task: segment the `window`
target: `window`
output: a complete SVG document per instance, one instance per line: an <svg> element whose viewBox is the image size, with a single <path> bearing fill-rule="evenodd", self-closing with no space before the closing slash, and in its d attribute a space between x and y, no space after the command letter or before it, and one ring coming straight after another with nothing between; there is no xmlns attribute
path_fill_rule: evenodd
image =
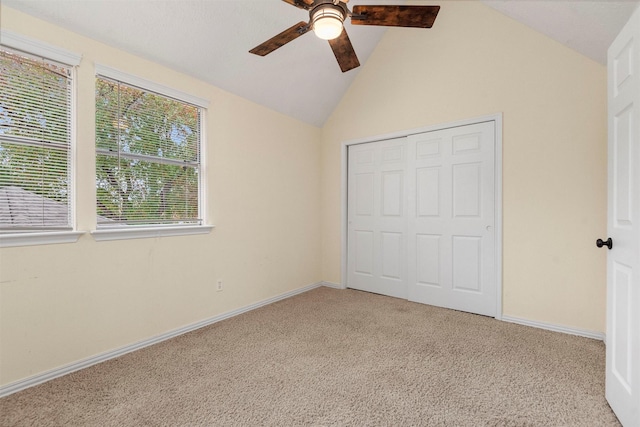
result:
<svg viewBox="0 0 640 427"><path fill-rule="evenodd" d="M113 72L99 73L107 67L99 67L96 82L96 195L97 227L103 230L140 226L185 225L202 225L201 178L201 137L202 108L197 105L125 82L113 76Z"/></svg>
<svg viewBox="0 0 640 427"><path fill-rule="evenodd" d="M71 195L72 189L71 171L72 111L72 67L47 59L0 46L0 233L66 230L72 229ZM3 32L3 39L11 41L16 39Z"/></svg>

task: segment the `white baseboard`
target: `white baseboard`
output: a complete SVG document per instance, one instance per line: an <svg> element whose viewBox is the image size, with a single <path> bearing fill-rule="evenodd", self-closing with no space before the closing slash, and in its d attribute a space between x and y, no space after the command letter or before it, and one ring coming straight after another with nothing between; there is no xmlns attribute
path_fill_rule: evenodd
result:
<svg viewBox="0 0 640 427"><path fill-rule="evenodd" d="M206 319L196 323L192 324L113 350L35 375L0 387L0 398L65 375L91 366L161 342L212 324L291 297L325 285L325 282L319 282L278 295L259 302Z"/></svg>
<svg viewBox="0 0 640 427"><path fill-rule="evenodd" d="M603 333L558 325L515 317L503 315L502 320L507 322L519 324L547 330L595 339L604 341L606 344L605 338L605 334Z"/></svg>
<svg viewBox="0 0 640 427"><path fill-rule="evenodd" d="M341 290L346 289L340 284L324 281L320 283L322 284L320 285L327 287Z"/></svg>

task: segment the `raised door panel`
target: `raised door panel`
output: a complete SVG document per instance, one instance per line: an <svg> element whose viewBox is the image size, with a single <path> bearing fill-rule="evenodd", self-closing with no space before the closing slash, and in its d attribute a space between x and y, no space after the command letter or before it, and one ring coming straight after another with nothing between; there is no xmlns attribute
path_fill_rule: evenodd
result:
<svg viewBox="0 0 640 427"><path fill-rule="evenodd" d="M404 171L400 170L388 171L382 172L382 183L381 188L382 210L381 215L384 217L399 217L403 216L404 195Z"/></svg>
<svg viewBox="0 0 640 427"><path fill-rule="evenodd" d="M632 211L633 201L631 176L632 162L631 143L633 136L633 123L632 116L634 112L634 106L630 105L614 117L614 138L612 142L614 155L613 159L614 165L614 176L615 184L613 195L614 216L617 227L631 227L633 214Z"/></svg>
<svg viewBox="0 0 640 427"><path fill-rule="evenodd" d="M613 333L608 344L610 346L611 358L611 368L612 372L623 387L630 393L632 389L632 379L631 374L632 370L631 361L629 356L633 339L631 335L634 329L630 323L631 319L631 304L633 300L632 295L633 286L632 285L632 268L614 261L612 276L613 281L612 286L612 294L613 306L611 322L613 322L612 329Z"/></svg>
<svg viewBox="0 0 640 427"><path fill-rule="evenodd" d="M386 278L401 281L404 276L403 272L404 260L402 259L404 252L403 248L404 244L403 234L398 232L381 232L382 276Z"/></svg>
<svg viewBox="0 0 640 427"><path fill-rule="evenodd" d="M417 234L416 241L417 262L415 266L416 272L416 281L418 286L422 286L441 287L440 268L440 255L441 251L440 247L441 235L436 235Z"/></svg>
<svg viewBox="0 0 640 427"><path fill-rule="evenodd" d="M354 242L353 242L355 250L354 254L355 263L354 267L355 273L362 275L373 276L374 255L374 235L373 231L367 230L355 230L354 233Z"/></svg>
<svg viewBox="0 0 640 427"><path fill-rule="evenodd" d="M483 137L482 133L478 132L470 132L452 136L452 146L453 154L456 155L472 153L477 153L481 151L482 141Z"/></svg>
<svg viewBox="0 0 640 427"><path fill-rule="evenodd" d="M455 164L452 168L453 198L453 214L454 218L477 218L481 215L482 209L481 205L482 201L481 174L482 163L468 163L466 164Z"/></svg>
<svg viewBox="0 0 640 427"><path fill-rule="evenodd" d="M441 167L436 166L434 167L420 168L416 170L416 185L417 211L416 213L417 217L440 217L440 182L440 173Z"/></svg>
<svg viewBox="0 0 640 427"><path fill-rule="evenodd" d="M625 85L632 85L632 78L634 74L634 63L633 59L634 55L634 41L636 40L631 39L624 46L615 56L613 59L613 71L611 75L613 78L613 94L615 98L622 94L626 94Z"/></svg>
<svg viewBox="0 0 640 427"><path fill-rule="evenodd" d="M373 173L361 173L355 175L355 192L354 196L355 202L355 215L360 216L372 216L374 212L374 179L375 177Z"/></svg>
<svg viewBox="0 0 640 427"><path fill-rule="evenodd" d="M395 144L390 146L385 146L381 148L381 164L383 165L391 163L398 164L403 164L405 157L405 148L403 145L399 145Z"/></svg>
<svg viewBox="0 0 640 427"><path fill-rule="evenodd" d="M474 236L453 236L452 243L452 269L453 275L452 287L454 290L461 291L481 293L482 289L481 264L482 257L481 250L482 252L481 238Z"/></svg>

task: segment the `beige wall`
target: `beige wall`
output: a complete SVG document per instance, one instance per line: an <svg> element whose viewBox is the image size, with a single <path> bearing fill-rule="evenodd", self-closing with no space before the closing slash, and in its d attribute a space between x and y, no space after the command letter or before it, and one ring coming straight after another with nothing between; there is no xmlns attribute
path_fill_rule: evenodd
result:
<svg viewBox="0 0 640 427"><path fill-rule="evenodd" d="M208 222L217 226L211 234L205 235L104 242L96 242L87 234L74 244L10 248L0 249L0 386L153 336L320 281L319 159L320 155L320 130L247 101L189 77L53 26L6 7L1 7L0 27L82 54L83 59L78 71L77 220L80 231L94 229L94 61L211 100L206 121L207 202ZM224 280L224 290L216 293L214 285L217 278Z"/></svg>
<svg viewBox="0 0 640 427"><path fill-rule="evenodd" d="M433 29L426 31L411 29L389 29L322 130L322 181L323 279L337 283L341 281L340 213L341 145L344 141L503 112L503 314L597 332L605 330L605 253L595 248L594 239L606 235L606 67L576 53L477 2L444 2Z"/></svg>

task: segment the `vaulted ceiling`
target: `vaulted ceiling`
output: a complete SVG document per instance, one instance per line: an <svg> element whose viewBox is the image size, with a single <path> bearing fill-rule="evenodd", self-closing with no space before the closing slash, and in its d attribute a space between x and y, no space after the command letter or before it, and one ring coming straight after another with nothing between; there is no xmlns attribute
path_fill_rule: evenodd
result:
<svg viewBox="0 0 640 427"><path fill-rule="evenodd" d="M278 0L0 0L6 5L68 29L172 68L292 117L317 126L322 126L336 106L361 68L342 74L327 42L309 34L294 41L265 57L251 55L247 51L297 22L308 20L308 13ZM605 64L607 48L640 0L607 1L519 0L482 0L485 4L599 62ZM360 60L364 64L385 32L384 27L354 26L347 22L345 26ZM348 6L360 4L441 4L448 1L352 0Z"/></svg>

